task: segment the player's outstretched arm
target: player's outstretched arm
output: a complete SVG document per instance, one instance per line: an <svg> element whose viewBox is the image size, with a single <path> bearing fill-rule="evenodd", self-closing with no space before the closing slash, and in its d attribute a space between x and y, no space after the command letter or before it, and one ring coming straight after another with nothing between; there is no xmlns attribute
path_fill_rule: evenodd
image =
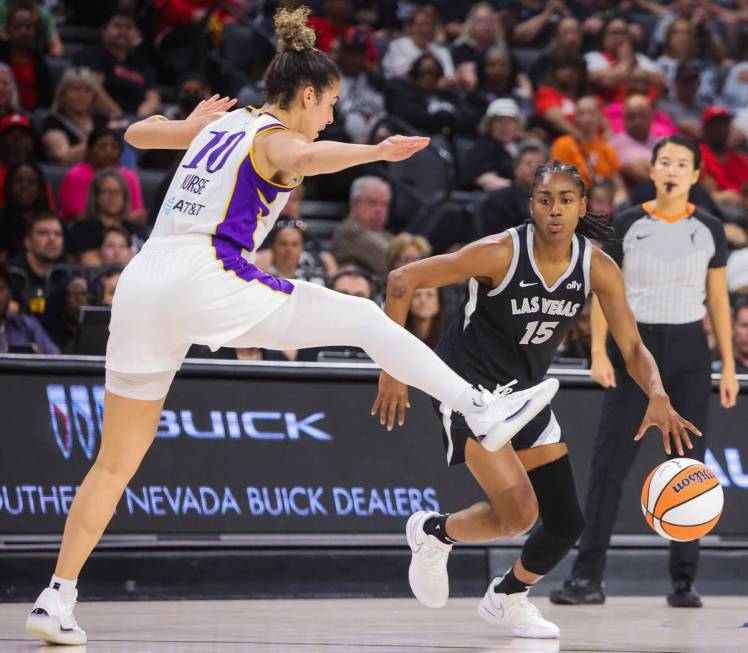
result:
<svg viewBox="0 0 748 653"><path fill-rule="evenodd" d="M640 440L651 425L657 426L662 432L664 448L667 454L671 453L670 436L679 455L684 455L684 446L690 450L692 446L687 430L700 436L701 432L692 424L680 416L673 408L665 391L655 359L642 342L634 315L626 299L623 277L619 268L610 257L598 249L594 249L591 266L591 279L592 289L596 294L612 335L621 352L625 362L627 371L649 398L649 405L635 439Z"/></svg>
<svg viewBox="0 0 748 653"><path fill-rule="evenodd" d="M287 130L275 130L256 140L255 160L266 161L270 172L280 171L297 176L310 176L335 172L357 165L379 161L402 161L428 146L430 138L421 136L392 136L376 145L351 144L332 141L309 141L301 134Z"/></svg>
<svg viewBox="0 0 748 653"><path fill-rule="evenodd" d="M124 137L127 142L138 149L187 149L196 135L208 124L218 119L236 103L236 99L215 95L209 99L201 101L189 116L183 120L169 120L164 116L156 115L132 124L126 131Z"/></svg>
<svg viewBox="0 0 748 653"><path fill-rule="evenodd" d="M414 292L419 288L436 288L474 278L491 287L499 285L504 278L511 263L513 250L512 239L506 234L490 236L470 244L452 254L436 256L409 264L389 273L385 311L388 316L400 325L404 325ZM371 415L379 414L380 423L390 430L394 427L396 419L399 426L404 424L406 411L410 406L407 386L383 371L380 375L378 394L371 408Z"/></svg>

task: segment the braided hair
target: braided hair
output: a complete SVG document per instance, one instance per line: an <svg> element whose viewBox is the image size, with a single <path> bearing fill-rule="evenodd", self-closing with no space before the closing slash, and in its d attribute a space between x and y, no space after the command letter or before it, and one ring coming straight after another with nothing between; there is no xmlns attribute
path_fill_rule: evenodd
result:
<svg viewBox="0 0 748 653"><path fill-rule="evenodd" d="M575 232L579 234L601 242L608 242L617 240L616 232L609 222L609 216L590 213L580 216ZM575 165L565 164L558 160L538 166L536 170L532 185L532 192L545 175L555 173L561 173L570 176L578 187L582 197L587 197L587 187Z"/></svg>

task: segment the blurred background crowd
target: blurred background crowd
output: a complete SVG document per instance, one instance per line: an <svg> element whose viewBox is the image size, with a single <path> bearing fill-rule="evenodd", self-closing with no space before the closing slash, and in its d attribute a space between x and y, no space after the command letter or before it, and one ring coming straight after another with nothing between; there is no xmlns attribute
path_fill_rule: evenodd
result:
<svg viewBox="0 0 748 653"><path fill-rule="evenodd" d="M529 218L529 192L536 166L554 158L578 166L589 188L590 211L608 215L655 197L648 166L653 146L661 137L680 132L698 141L703 155L702 174L690 200L722 221L730 248L728 282L734 309L734 344L739 373L748 367L748 0L497 0L493 1L309 0L318 47L336 59L343 77L335 121L320 138L372 144L393 133L431 135L431 146L405 163L368 165L310 179L295 192L257 259L260 266L278 276L304 279L382 303L386 272L429 255L453 251L476 238L520 224ZM272 17L278 7L297 7L298 1L225 0L0 0L0 352L94 353L81 344L87 307L109 306L121 271L145 242L182 153L132 150L121 137L131 122L155 113L181 119L213 92L239 97L240 105L263 105L263 74L275 51ZM464 287L417 291L406 328L433 347L451 314L460 310ZM363 352L347 349L276 352L249 350L211 352L196 346L191 355L281 360L367 360ZM581 319L557 354L561 364L585 366L589 358L589 320Z"/></svg>

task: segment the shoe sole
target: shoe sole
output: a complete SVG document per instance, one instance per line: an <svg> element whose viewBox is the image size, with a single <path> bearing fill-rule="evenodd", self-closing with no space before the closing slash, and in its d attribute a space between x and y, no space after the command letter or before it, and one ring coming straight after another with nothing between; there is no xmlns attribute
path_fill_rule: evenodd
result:
<svg viewBox="0 0 748 653"><path fill-rule="evenodd" d="M86 644L87 640L86 636L76 632L66 633L61 631L61 626L58 618L51 616L44 616L28 615L26 622L26 628L27 632L40 640L50 644L69 645L79 645Z"/></svg>
<svg viewBox="0 0 748 653"><path fill-rule="evenodd" d="M431 608L440 608L445 606L448 599L448 595L442 602L436 602L423 595L416 591L414 580L414 558L416 553L413 542L415 541L414 535L414 531L417 526L424 518L422 513L414 513L408 520L406 524L406 539L411 550L412 556L408 574L409 585L413 594L418 601L425 606ZM429 516L438 515L438 513L425 513Z"/></svg>
<svg viewBox="0 0 748 653"><path fill-rule="evenodd" d="M522 638L543 639L560 639L560 630L552 634L548 632L529 630L524 630L520 628L514 628L503 623L495 616L492 609L493 605L488 597L485 594L478 607L478 615L485 621L495 626L498 626L508 631L514 636Z"/></svg>
<svg viewBox="0 0 748 653"><path fill-rule="evenodd" d="M548 405L558 391L560 385L557 379L549 379L542 382L545 389L528 400L529 405L516 420L512 420L510 430L505 429L507 422L501 422L489 428L484 438L480 439L480 444L488 451L497 451L507 444L510 440Z"/></svg>

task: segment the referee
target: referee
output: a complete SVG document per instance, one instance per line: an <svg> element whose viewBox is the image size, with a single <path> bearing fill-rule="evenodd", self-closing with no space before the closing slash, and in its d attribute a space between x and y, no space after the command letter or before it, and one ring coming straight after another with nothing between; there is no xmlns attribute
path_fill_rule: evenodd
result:
<svg viewBox="0 0 748 653"><path fill-rule="evenodd" d="M618 214L613 223L620 240L604 248L623 270L627 298L637 320L644 343L656 359L667 392L675 409L704 433L711 385L711 361L702 322L707 309L713 324L723 366L720 384L721 405L726 408L734 406L738 390L732 347L729 302L726 280L726 245L721 222L687 202L689 191L699 178L701 159L699 148L688 138L677 134L661 140L654 148L650 175L656 186L656 198ZM570 579L549 595L552 602L560 604L598 604L606 601L602 588L606 554L620 502L622 485L636 455L638 421L646 408L647 397L626 372L620 352L611 341L606 352L607 323L595 299L592 314L592 378L608 389L605 394L594 451L585 507L586 524ZM693 586L698 564L699 540L688 542L671 542L669 568L673 589L666 599L672 607L701 607L702 603ZM668 435L664 434L666 452L672 457L685 455L703 461L705 448L703 438L693 438L693 450L671 451Z"/></svg>

